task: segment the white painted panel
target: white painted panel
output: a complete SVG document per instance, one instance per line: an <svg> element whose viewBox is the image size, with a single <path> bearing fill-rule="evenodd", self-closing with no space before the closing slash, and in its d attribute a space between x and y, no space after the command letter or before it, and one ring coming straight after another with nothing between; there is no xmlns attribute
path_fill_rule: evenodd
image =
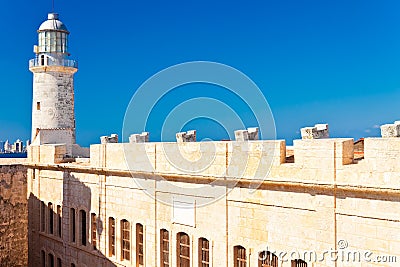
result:
<svg viewBox="0 0 400 267"><path fill-rule="evenodd" d="M173 215L172 222L175 223L195 227L195 201L189 201L185 200L185 201L173 199Z"/></svg>

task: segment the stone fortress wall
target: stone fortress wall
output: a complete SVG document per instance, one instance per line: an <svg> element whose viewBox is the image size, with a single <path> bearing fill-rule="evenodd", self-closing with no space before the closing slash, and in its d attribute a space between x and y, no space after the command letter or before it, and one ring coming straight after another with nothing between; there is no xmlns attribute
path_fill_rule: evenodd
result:
<svg viewBox="0 0 400 267"><path fill-rule="evenodd" d="M27 167L23 166L22 164L24 160L18 159L0 159L0 266L28 266L28 208L27 185Z"/></svg>
<svg viewBox="0 0 400 267"><path fill-rule="evenodd" d="M129 266L161 266L166 256L170 266L177 266L180 256L178 240L182 235L189 236L190 266L199 266L200 241L208 241L209 266L233 266L239 250L244 255L247 266L258 266L259 253L266 250L277 253L279 266L290 266L295 258L290 252L314 252L317 259L307 260L307 266L396 266L400 260L400 138L364 138L364 158L354 158L354 140L349 138L295 140L293 147L294 161L287 161L285 140L236 142L128 143L112 143L92 145L90 149L90 159L79 159L75 162L65 163L65 145L31 146L29 151L28 176L29 191L33 200L30 216L30 241L36 245L29 247L29 265L36 266L44 261L59 260L67 266ZM327 255L337 249L339 258L336 263ZM362 255L360 259L345 259L349 253ZM53 228L50 232L50 219L53 215ZM55 234L57 227L61 228L61 235ZM55 218L61 218L58 227ZM83 245L81 238L88 241Z"/></svg>

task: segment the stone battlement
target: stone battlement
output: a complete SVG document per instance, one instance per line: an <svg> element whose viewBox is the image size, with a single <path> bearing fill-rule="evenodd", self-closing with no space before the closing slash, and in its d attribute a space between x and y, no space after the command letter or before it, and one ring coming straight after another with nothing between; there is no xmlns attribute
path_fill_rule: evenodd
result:
<svg viewBox="0 0 400 267"><path fill-rule="evenodd" d="M217 177L235 177L236 179L255 180L275 179L319 183L335 183L360 186L375 186L383 188L394 188L400 186L400 139L394 138L364 138L364 159L354 160L354 140L350 138L332 138L330 139L312 139L294 140L293 150L294 160L291 164L287 162L287 148L284 140L264 140L243 142L231 141L209 142L193 142L171 143L163 142L141 143L111 143L90 145L90 160L84 164L91 168L99 168L111 170L122 170L151 173ZM72 161L65 159L65 145L58 145L30 146L28 161L32 163L43 164L58 164ZM82 165L81 161L67 164Z"/></svg>

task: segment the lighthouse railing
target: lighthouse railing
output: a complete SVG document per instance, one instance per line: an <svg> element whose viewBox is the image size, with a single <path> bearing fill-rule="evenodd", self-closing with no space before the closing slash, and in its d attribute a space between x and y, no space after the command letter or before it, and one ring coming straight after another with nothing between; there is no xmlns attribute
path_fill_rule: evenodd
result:
<svg viewBox="0 0 400 267"><path fill-rule="evenodd" d="M68 59L60 59L47 57L45 58L35 58L30 60L29 63L29 67L50 66L60 66L69 67L78 68L78 62L74 60Z"/></svg>

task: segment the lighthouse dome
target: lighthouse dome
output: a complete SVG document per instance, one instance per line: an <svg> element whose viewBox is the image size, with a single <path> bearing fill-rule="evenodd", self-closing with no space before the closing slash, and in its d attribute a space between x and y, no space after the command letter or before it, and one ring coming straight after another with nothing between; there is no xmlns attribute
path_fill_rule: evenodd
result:
<svg viewBox="0 0 400 267"><path fill-rule="evenodd" d="M44 21L40 26L38 31L40 32L45 31L63 31L69 33L64 23L59 20L59 15L56 13L49 13L48 16L48 20Z"/></svg>

